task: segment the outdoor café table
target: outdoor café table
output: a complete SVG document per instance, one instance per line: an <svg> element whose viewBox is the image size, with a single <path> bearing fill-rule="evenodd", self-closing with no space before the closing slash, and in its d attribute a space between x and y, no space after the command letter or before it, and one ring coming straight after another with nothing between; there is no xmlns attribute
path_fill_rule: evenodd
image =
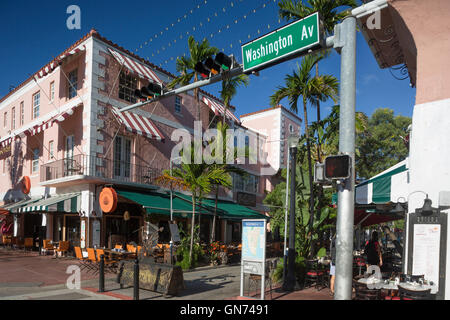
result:
<svg viewBox="0 0 450 320"><path fill-rule="evenodd" d="M111 258L114 254L115 258L116 258L120 260L127 259L134 257L135 253L122 250L106 249L104 249L104 252L108 254Z"/></svg>
<svg viewBox="0 0 450 320"><path fill-rule="evenodd" d="M376 289L398 290L398 286L392 280L387 283L383 280L378 279L369 277L370 278L362 278L357 281L364 284L371 285ZM406 289L410 290L419 291L427 290L431 288L431 294L436 294L438 290L436 284L431 285L427 284L423 284L408 282L400 282L399 285Z"/></svg>

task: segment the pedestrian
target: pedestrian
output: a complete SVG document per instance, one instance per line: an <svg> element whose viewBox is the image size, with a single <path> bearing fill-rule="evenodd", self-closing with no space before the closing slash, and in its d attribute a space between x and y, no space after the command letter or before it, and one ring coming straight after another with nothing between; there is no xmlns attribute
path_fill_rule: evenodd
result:
<svg viewBox="0 0 450 320"><path fill-rule="evenodd" d="M370 241L367 241L364 252L367 258L366 265L367 269L370 265L376 265L379 267L381 267L383 263L382 258L382 254L379 242L378 241L378 232L373 230L372 235Z"/></svg>
<svg viewBox="0 0 450 320"><path fill-rule="evenodd" d="M335 273L336 255L336 246L335 241L336 235L334 235L331 241L330 248L331 259L330 266L330 295L334 296Z"/></svg>

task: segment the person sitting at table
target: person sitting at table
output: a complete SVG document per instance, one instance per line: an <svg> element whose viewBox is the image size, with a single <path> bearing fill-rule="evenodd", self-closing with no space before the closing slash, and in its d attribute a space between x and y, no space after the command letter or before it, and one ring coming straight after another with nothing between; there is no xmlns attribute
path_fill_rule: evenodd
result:
<svg viewBox="0 0 450 320"><path fill-rule="evenodd" d="M368 269L370 265L376 265L380 267L381 267L383 263L382 258L382 254L379 242L378 241L378 233L377 231L373 231L370 241L367 241L365 247L364 252L367 257L367 261L366 266Z"/></svg>

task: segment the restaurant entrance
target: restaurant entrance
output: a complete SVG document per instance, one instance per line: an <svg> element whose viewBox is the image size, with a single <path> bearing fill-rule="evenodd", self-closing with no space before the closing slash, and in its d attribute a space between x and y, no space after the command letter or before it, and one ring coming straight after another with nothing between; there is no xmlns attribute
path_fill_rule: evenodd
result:
<svg viewBox="0 0 450 320"><path fill-rule="evenodd" d="M80 216L78 215L66 215L64 216L65 222L65 228L66 232L65 237L66 235L66 241L69 241L70 245L70 248L80 246L80 223L81 225Z"/></svg>

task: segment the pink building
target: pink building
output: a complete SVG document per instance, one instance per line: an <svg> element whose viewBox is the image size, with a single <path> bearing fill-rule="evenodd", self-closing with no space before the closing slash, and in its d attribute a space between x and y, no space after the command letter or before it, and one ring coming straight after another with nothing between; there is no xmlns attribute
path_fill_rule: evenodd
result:
<svg viewBox="0 0 450 320"><path fill-rule="evenodd" d="M167 226L168 206L164 212L124 196L132 194L136 197L152 194L159 201L167 201L167 188L158 184L155 179L168 168L172 150L176 143L170 139L176 129L183 129L194 135L194 121L197 117L197 105L191 92L169 97L128 112L118 113L117 109L137 102L133 91L152 82L169 83L175 76L102 37L97 31L93 30L0 100L0 195L1 207L14 216L14 235L20 238L36 236L41 226L47 239L70 241L72 245L89 246L110 246L117 242L140 242L139 233L134 231L144 224L144 219ZM262 205L267 179L261 175L261 163L240 165L250 174L244 178L233 176L233 190L219 190L219 201L244 205L262 213L265 209ZM223 106L221 100L200 89L202 127L207 128L209 123L221 120L222 115L219 111ZM217 225L217 239L227 242L240 239L240 224L224 216ZM99 202L99 195L103 188L110 186L117 190L119 199L116 211L103 214ZM202 235L206 240L211 230L210 219L202 219ZM232 128L243 128L230 110L227 119ZM255 129L252 135L259 137L259 144L263 144L266 137ZM166 227L161 237L162 241L171 238ZM29 177L31 190L24 190L25 181ZM178 218L187 223L188 215L182 214ZM286 117L286 126L292 121Z"/></svg>

